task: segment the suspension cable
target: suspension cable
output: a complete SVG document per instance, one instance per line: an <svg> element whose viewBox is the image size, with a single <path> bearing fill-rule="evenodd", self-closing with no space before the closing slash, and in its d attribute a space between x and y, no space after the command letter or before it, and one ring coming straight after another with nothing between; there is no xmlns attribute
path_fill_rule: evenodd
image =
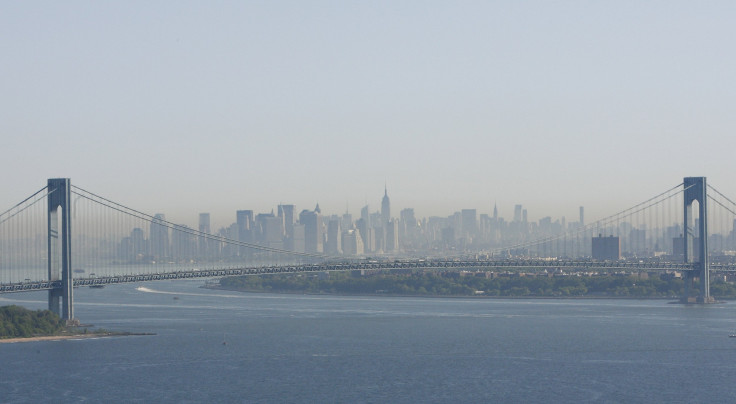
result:
<svg viewBox="0 0 736 404"><path fill-rule="evenodd" d="M1 213L0 212L0 217L1 217L16 208L34 197L38 194L47 189L49 187L45 186L34 193L30 196L9 209ZM48 192L46 195L53 193L56 189L53 190Z"/></svg>
<svg viewBox="0 0 736 404"><path fill-rule="evenodd" d="M715 192L720 196L725 199L732 204L736 206L736 202L733 201L720 192L709 184L706 186Z"/></svg>
<svg viewBox="0 0 736 404"><path fill-rule="evenodd" d="M625 214L629 216L647 209L657 204L674 197L692 187L692 185L675 193L670 195L666 198L661 200L656 200L669 193L683 185L683 182L669 189L632 207L626 209L620 212L579 228L570 233L566 233L563 235L552 236L524 243L521 243L507 247L494 249L492 252L499 252L532 246L566 236L568 234L573 235L585 233L593 230L597 227L604 226L618 220Z"/></svg>
<svg viewBox="0 0 736 404"><path fill-rule="evenodd" d="M736 211L732 210L719 201L712 197L713 196L707 195L708 199L709 199L717 204L730 213L734 215L736 215Z"/></svg>
<svg viewBox="0 0 736 404"><path fill-rule="evenodd" d="M109 208L136 218L157 224L178 231L192 235L203 237L210 240L219 241L227 244L249 248L263 251L299 256L328 259L332 257L323 254L305 253L281 249L233 240L222 236L219 236L197 230L161 219L155 218L151 215L141 212L100 196L76 186L72 187L107 202L106 204L81 193L72 191L74 194Z"/></svg>
<svg viewBox="0 0 736 404"><path fill-rule="evenodd" d="M44 199L54 191L51 191L36 199L36 200L10 215L4 219L0 220L0 224L4 223L24 211L33 206L40 201L44 200ZM25 199L24 201L20 203L15 205L14 207L3 213L3 215L9 212L30 199L35 196L43 190L43 187L41 190L35 193L30 197Z"/></svg>

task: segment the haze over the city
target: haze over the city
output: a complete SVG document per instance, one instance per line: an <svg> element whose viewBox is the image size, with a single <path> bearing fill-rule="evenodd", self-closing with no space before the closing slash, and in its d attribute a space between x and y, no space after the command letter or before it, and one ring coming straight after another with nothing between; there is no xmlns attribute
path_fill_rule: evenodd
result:
<svg viewBox="0 0 736 404"><path fill-rule="evenodd" d="M5 190L0 197L3 211L45 185L47 178L70 177L76 185L148 213L163 212L173 221L195 223L197 212L211 212L215 224L228 225L239 208L268 213L280 203L337 214L348 210L355 215L367 204L377 211L386 185L395 212L411 206L418 217L445 216L467 207L489 214L496 202L501 216L510 217L515 204L523 204L533 221L546 215L575 217L581 205L590 221L627 208L679 183L684 176L704 176L724 194L736 199L736 183L732 180L736 99L735 58L731 43L736 34L734 2L473 2L181 2L6 2L0 5L0 112Z"/></svg>

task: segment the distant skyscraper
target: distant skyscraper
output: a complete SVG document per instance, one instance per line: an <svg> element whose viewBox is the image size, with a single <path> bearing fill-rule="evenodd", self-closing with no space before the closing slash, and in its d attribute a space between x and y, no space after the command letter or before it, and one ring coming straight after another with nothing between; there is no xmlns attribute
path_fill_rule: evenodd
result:
<svg viewBox="0 0 736 404"><path fill-rule="evenodd" d="M390 200L387 194L387 189L385 186L385 191L384 195L382 199L381 208L381 221L382 219L381 227L386 227L391 218L390 205Z"/></svg>
<svg viewBox="0 0 736 404"><path fill-rule="evenodd" d="M298 223L293 225L293 233L292 237L289 242L289 246L287 248L293 251L300 252L306 252L305 243L305 227L302 223Z"/></svg>
<svg viewBox="0 0 736 404"><path fill-rule="evenodd" d="M237 240L244 243L254 243L253 232L253 210L238 210L236 213ZM247 255L252 251L249 247L241 246L237 249L238 255L242 257Z"/></svg>
<svg viewBox="0 0 736 404"><path fill-rule="evenodd" d="M345 231L352 229L354 226L352 216L350 213L347 212L342 216L341 221L341 228Z"/></svg>
<svg viewBox="0 0 736 404"><path fill-rule="evenodd" d="M356 223L356 227L360 235L364 248L364 253L373 252L374 248L375 238L374 229L368 226L366 222L370 220L369 216L368 218L360 218Z"/></svg>
<svg viewBox="0 0 736 404"><path fill-rule="evenodd" d="M497 205L494 201L493 216L493 220L496 221L498 220L498 214Z"/></svg>
<svg viewBox="0 0 736 404"><path fill-rule="evenodd" d="M469 236L474 237L477 233L477 214L476 209L461 209L461 221L462 231L464 236Z"/></svg>
<svg viewBox="0 0 736 404"><path fill-rule="evenodd" d="M134 228L131 233L130 237L132 249L132 257L135 261L139 261L143 259L147 254L147 246L144 231L140 228Z"/></svg>
<svg viewBox="0 0 736 404"><path fill-rule="evenodd" d="M514 210L514 222L520 222L522 219L522 205L518 204L516 204Z"/></svg>
<svg viewBox="0 0 736 404"><path fill-rule="evenodd" d="M236 220L238 231L238 240L243 242L252 243L253 241L253 235L252 233L254 217L252 210L238 210L236 213Z"/></svg>
<svg viewBox="0 0 736 404"><path fill-rule="evenodd" d="M283 236L282 224L282 219L275 216L272 211L271 213L261 213L256 215L255 220L255 238L256 242L262 245L269 245L277 240L281 240Z"/></svg>
<svg viewBox="0 0 736 404"><path fill-rule="evenodd" d="M399 234L398 221L394 220L391 220L386 224L384 233L385 235L385 251L388 252L394 252L394 253L399 251Z"/></svg>
<svg viewBox="0 0 736 404"><path fill-rule="evenodd" d="M197 248L197 238L192 234L194 230L185 225L178 225L178 229L189 229L189 232L181 231L172 231L172 256L175 261L180 262L186 262L194 258Z"/></svg>
<svg viewBox="0 0 736 404"><path fill-rule="evenodd" d="M580 205L579 210L580 222L580 226L583 227L584 225L584 207Z"/></svg>
<svg viewBox="0 0 736 404"><path fill-rule="evenodd" d="M592 256L594 260L607 261L615 261L619 260L621 255L620 250L621 250L619 237L610 236L606 237L600 235L597 237L592 237Z"/></svg>
<svg viewBox="0 0 736 404"><path fill-rule="evenodd" d="M295 205L279 205L279 216L284 216L284 221L285 229L287 232L291 231L291 228L295 222Z"/></svg>
<svg viewBox="0 0 736 404"><path fill-rule="evenodd" d="M415 217L414 210L413 208L406 208L400 211L400 218L405 228L416 227L417 225L417 221Z"/></svg>
<svg viewBox="0 0 736 404"><path fill-rule="evenodd" d="M364 247L362 239L360 233L357 229L352 229L343 233L343 250L345 255L352 255L350 256L360 255L364 254Z"/></svg>
<svg viewBox="0 0 736 404"><path fill-rule="evenodd" d="M293 249L293 231L294 225L296 221L295 210L296 210L295 205L278 205L278 216L282 218L284 228L285 240L285 246L289 249Z"/></svg>
<svg viewBox="0 0 736 404"><path fill-rule="evenodd" d="M199 231L202 232L207 233L211 233L210 226L210 214L208 213L200 213L199 216Z"/></svg>
<svg viewBox="0 0 736 404"><path fill-rule="evenodd" d="M239 238L238 234L239 234L237 223L232 223L231 225L225 228L221 228L219 232L221 236L231 240L238 240ZM229 243L220 242L220 251L223 257L237 257L239 254L239 250L238 246L233 245Z"/></svg>
<svg viewBox="0 0 736 404"><path fill-rule="evenodd" d="M200 233L211 234L210 221L210 213L200 213L199 216L199 229L198 227ZM208 257L209 253L209 246L208 239L200 234L198 241L198 251L200 257Z"/></svg>
<svg viewBox="0 0 736 404"><path fill-rule="evenodd" d="M338 255L342 254L342 235L341 228L339 220L331 220L328 222L327 235L327 245L325 251L327 254Z"/></svg>
<svg viewBox="0 0 736 404"><path fill-rule="evenodd" d="M364 222L364 226L368 227L366 228L371 228L371 217L369 209L369 205L365 205L361 210L361 218Z"/></svg>
<svg viewBox="0 0 736 404"><path fill-rule="evenodd" d="M284 238L283 222L282 218L274 216L267 217L264 217L262 223L262 243L268 247L282 249L284 246L283 242Z"/></svg>
<svg viewBox="0 0 736 404"><path fill-rule="evenodd" d="M309 253L323 253L323 244L322 215L318 212L319 208L318 204L314 211L303 210L299 216L299 221L304 227L304 237L305 251Z"/></svg>
<svg viewBox="0 0 736 404"><path fill-rule="evenodd" d="M415 217L414 210L413 208L405 208L400 211L399 234L399 238L403 246L415 243L418 237L419 229L418 223Z"/></svg>
<svg viewBox="0 0 736 404"><path fill-rule="evenodd" d="M150 234L151 254L155 260L159 260L170 257L169 229L165 222L165 214L155 214L150 226Z"/></svg>

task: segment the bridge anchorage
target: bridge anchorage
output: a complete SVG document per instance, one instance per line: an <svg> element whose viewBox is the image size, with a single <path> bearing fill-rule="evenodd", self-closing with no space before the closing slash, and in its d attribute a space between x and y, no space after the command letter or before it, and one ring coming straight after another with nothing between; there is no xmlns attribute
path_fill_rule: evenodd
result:
<svg viewBox="0 0 736 404"><path fill-rule="evenodd" d="M620 213L586 226L572 227L568 231L522 242L516 246L499 248L484 259L345 260L316 253L297 252L253 243L252 235L223 236L211 234L208 227L199 230L165 221L163 215L147 215L72 185L69 178L48 179L46 186L0 216L0 293L39 290L48 290L48 308L70 323L74 322L74 287L171 279L204 278L257 274L396 269L401 270L420 270L533 268L555 271L567 268L578 270L666 271L674 277L681 273L685 282L680 303L707 304L716 302L710 292L711 268L714 276L736 270L736 225L728 236L718 224L719 212L728 212L727 219L736 224L736 203L707 184L705 177L686 177L682 183L659 195ZM616 248L612 258L590 259L592 247L602 232L616 232L609 235ZM639 213L657 205L656 222L639 222ZM621 260L621 239L629 246L626 258ZM636 240L642 240L650 246L632 248ZM261 265L245 266L245 262L253 262L262 258ZM723 257L709 256L712 251L720 251ZM149 239L145 240L145 229L150 226ZM672 239L671 249L661 248ZM670 258L658 259L657 251ZM663 220L664 211L674 215ZM266 265L275 258L279 265Z"/></svg>

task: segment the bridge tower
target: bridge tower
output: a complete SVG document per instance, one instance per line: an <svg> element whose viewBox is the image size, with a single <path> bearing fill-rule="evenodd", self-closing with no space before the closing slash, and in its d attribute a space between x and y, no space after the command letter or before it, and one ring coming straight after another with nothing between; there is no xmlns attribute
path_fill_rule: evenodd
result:
<svg viewBox="0 0 736 404"><path fill-rule="evenodd" d="M707 212L706 177L684 177L684 220L683 224L684 230L684 259L686 263L696 262L696 266L694 271L686 272L684 296L681 300L685 303L689 302L690 285L694 277L700 277L700 294L697 298L696 303L713 303L714 299L710 295L708 252L708 231L707 227L708 219ZM693 206L693 201L698 201L698 211L697 238L691 225ZM696 251L698 256L696 261L695 260ZM693 248L697 245L697 250Z"/></svg>
<svg viewBox="0 0 736 404"><path fill-rule="evenodd" d="M73 320L73 284L71 262L71 185L69 178L57 178L48 180L48 273L50 282L61 280L61 287L49 290L48 300L49 310L59 314L61 318L69 322Z"/></svg>

